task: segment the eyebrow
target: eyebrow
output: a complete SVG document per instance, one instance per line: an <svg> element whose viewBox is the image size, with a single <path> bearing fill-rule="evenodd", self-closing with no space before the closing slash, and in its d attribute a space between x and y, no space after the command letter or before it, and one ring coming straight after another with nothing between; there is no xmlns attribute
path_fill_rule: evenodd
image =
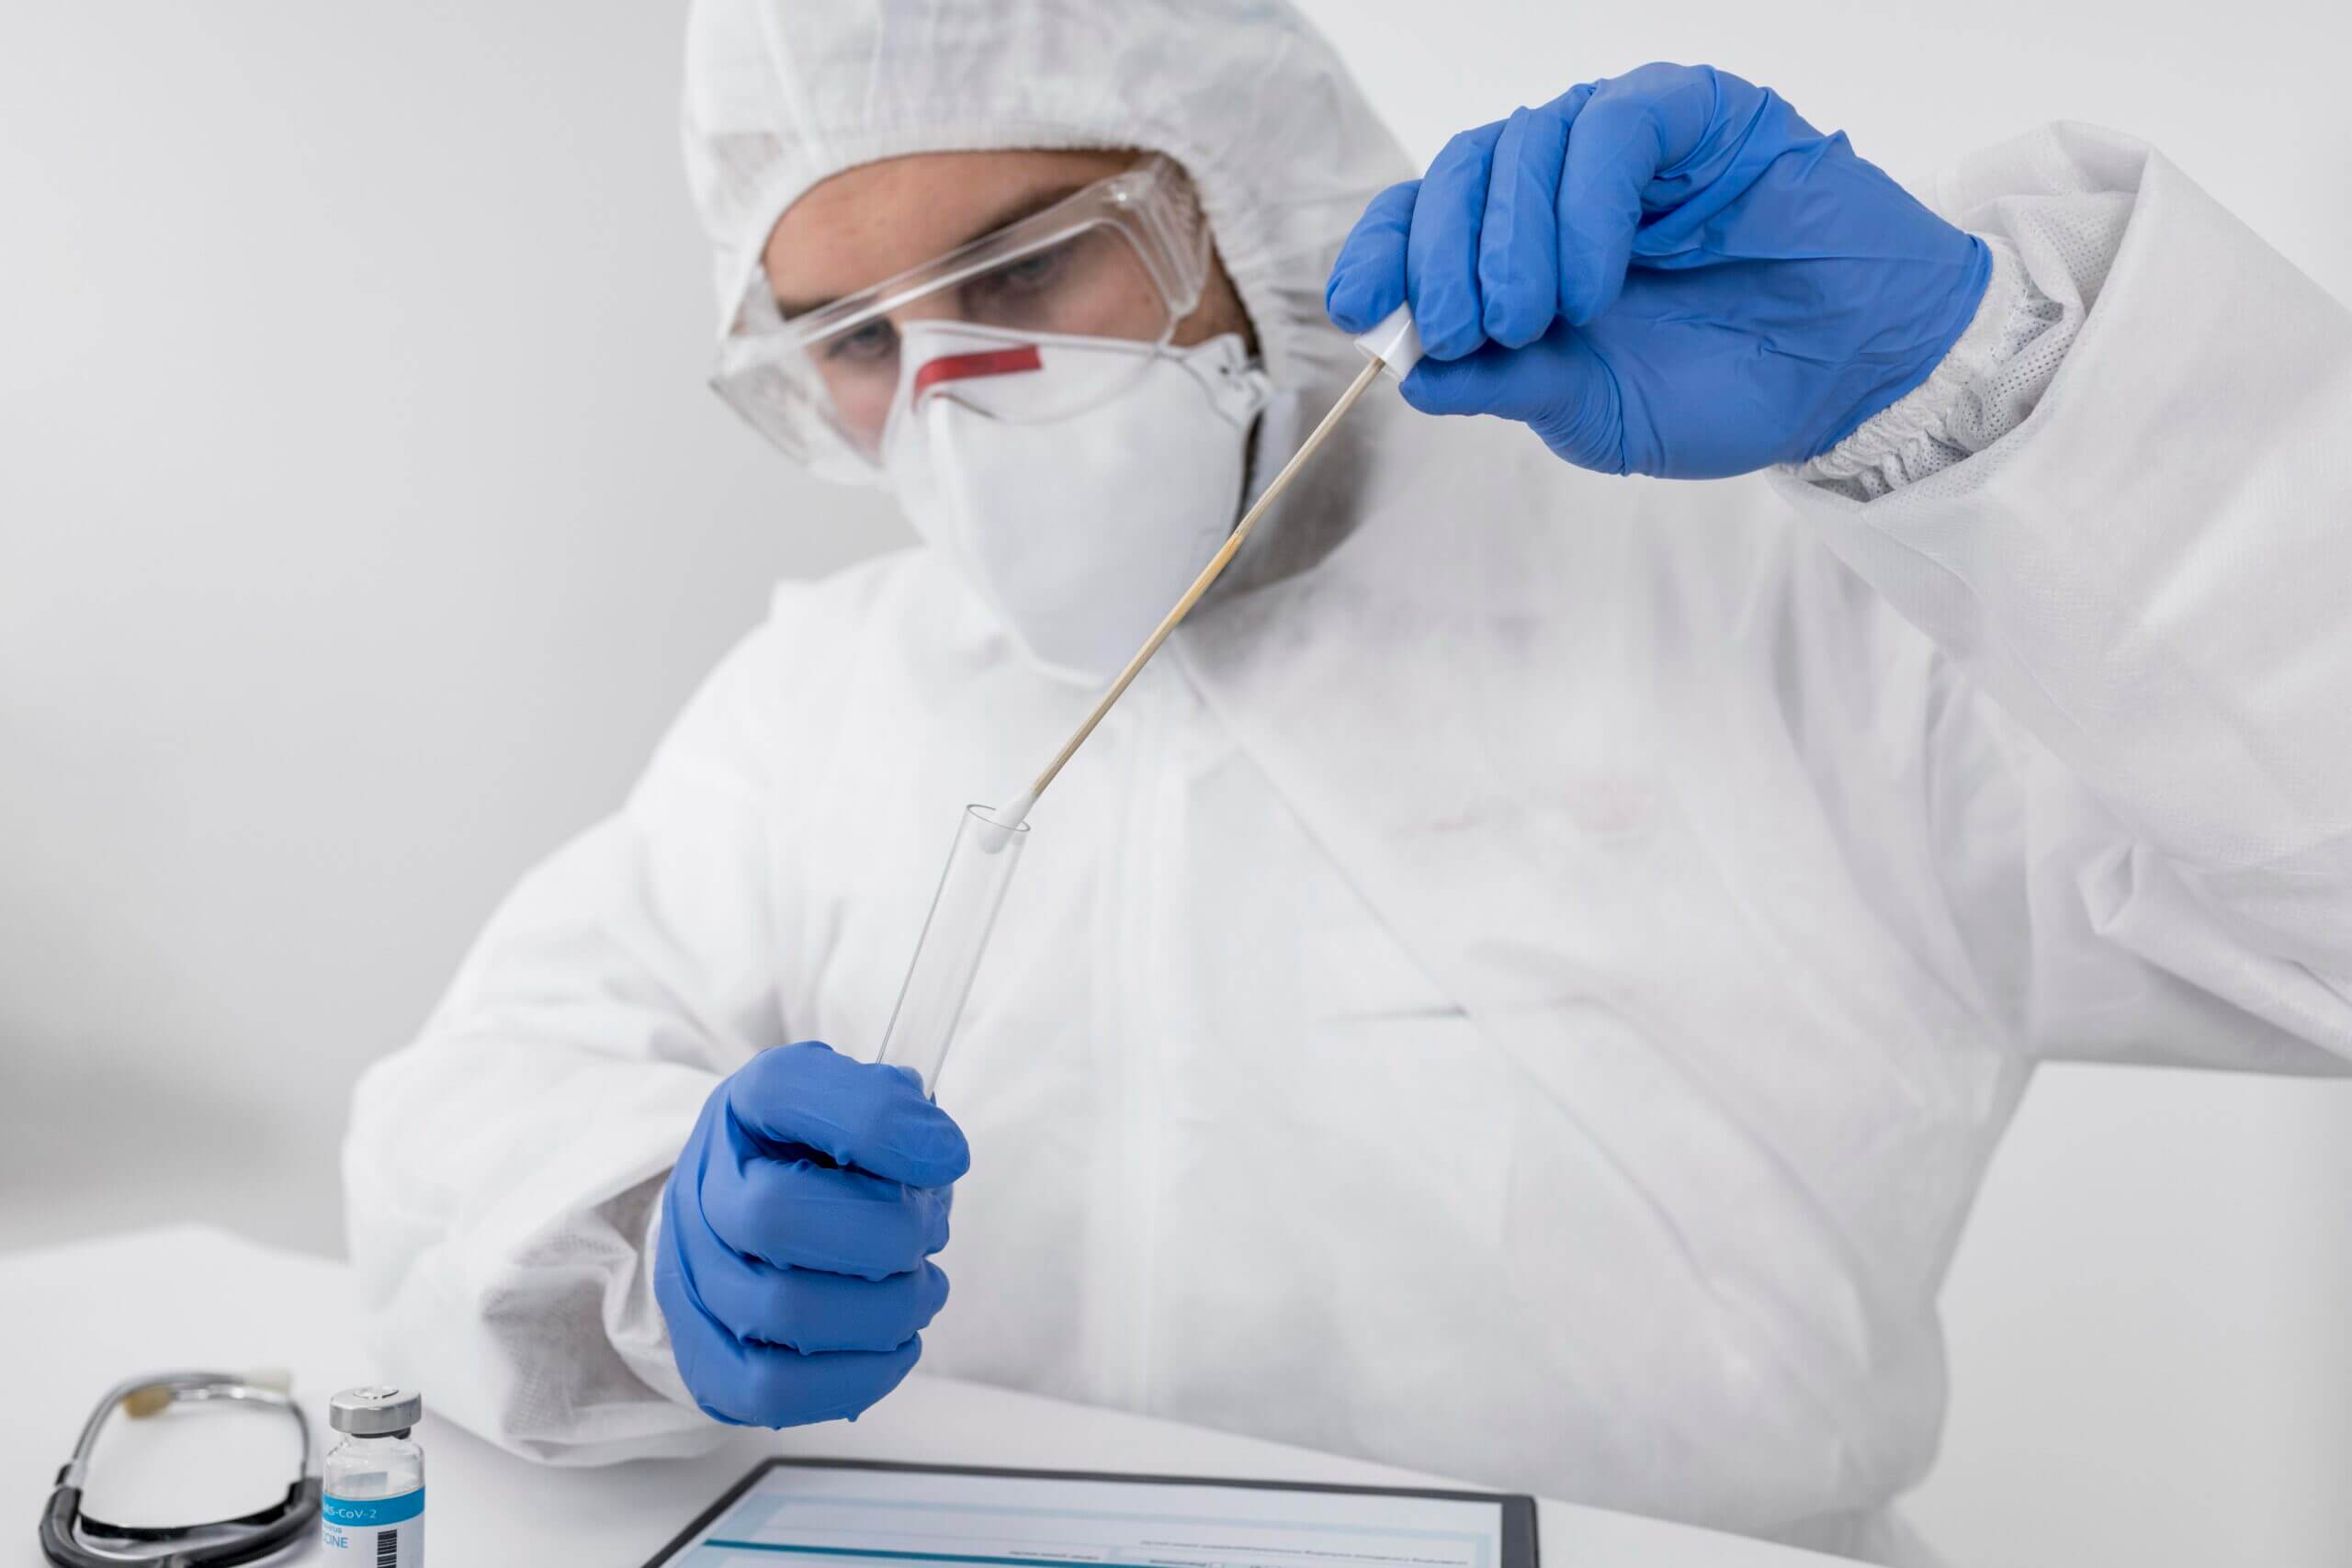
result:
<svg viewBox="0 0 2352 1568"><path fill-rule="evenodd" d="M945 246L940 254L948 254L996 231L1042 213L1097 182L1091 180L1061 185L1015 198L971 228L964 237ZM834 304L841 295L807 299L775 299L778 313L786 320L814 312Z"/></svg>

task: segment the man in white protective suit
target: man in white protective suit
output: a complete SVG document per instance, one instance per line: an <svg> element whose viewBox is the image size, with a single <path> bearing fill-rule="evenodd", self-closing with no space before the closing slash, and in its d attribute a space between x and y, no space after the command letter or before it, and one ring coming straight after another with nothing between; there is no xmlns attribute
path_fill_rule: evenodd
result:
<svg viewBox="0 0 2352 1568"><path fill-rule="evenodd" d="M853 1415L912 1366L1488 1483L1899 1562L1921 1553L1887 1508L1930 1464L1946 1401L1936 1295L1973 1192L2038 1062L2065 1056L2339 1073L2352 1051L2352 319L2156 152L2106 131L2054 127L1971 158L1923 204L1762 88L1705 68L1649 67L1463 133L1419 180L1324 41L1268 0L706 0L691 20L684 130L693 187L718 254L720 390L760 429L820 471L889 484L926 546L795 583L692 699L623 807L530 874L497 914L419 1041L367 1075L345 1152L351 1242L393 1361L452 1417L516 1452L567 1464L696 1450L720 1429ZM1052 751L1362 363L1348 336L1409 302L1430 355L1397 392L1376 388L1048 794L933 1103L875 1055L961 806L1016 789ZM955 1299L939 1269L953 1187Z"/></svg>

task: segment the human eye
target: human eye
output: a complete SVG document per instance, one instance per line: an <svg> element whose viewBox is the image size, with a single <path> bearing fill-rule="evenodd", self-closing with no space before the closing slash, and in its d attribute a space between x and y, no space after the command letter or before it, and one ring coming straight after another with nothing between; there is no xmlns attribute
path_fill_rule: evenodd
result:
<svg viewBox="0 0 2352 1568"><path fill-rule="evenodd" d="M968 299L995 304L1019 300L1046 291L1057 284L1071 264L1071 245L1066 243L1016 258L977 277L965 287Z"/></svg>
<svg viewBox="0 0 2352 1568"><path fill-rule="evenodd" d="M890 357L898 348L898 333L889 320L877 318L828 342L823 352L826 360L860 365L876 363Z"/></svg>

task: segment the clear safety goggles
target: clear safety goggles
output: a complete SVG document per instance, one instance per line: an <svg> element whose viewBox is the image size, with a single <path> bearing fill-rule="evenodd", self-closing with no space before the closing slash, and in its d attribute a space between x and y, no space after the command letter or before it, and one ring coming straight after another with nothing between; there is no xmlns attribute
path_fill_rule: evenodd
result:
<svg viewBox="0 0 2352 1568"><path fill-rule="evenodd" d="M951 396L994 417L1018 423L1051 423L1115 394L1149 367L1148 352L1084 352L1088 344L1162 347L1199 302L1210 264L1212 238L1190 182L1174 162L1155 154L1036 213L854 294L786 319L756 265L720 350L711 383L731 407L788 455L823 472L849 478L873 470L903 381L911 397ZM968 333L905 331L915 322L975 329ZM1023 383L1018 396L990 395L1010 380Z"/></svg>

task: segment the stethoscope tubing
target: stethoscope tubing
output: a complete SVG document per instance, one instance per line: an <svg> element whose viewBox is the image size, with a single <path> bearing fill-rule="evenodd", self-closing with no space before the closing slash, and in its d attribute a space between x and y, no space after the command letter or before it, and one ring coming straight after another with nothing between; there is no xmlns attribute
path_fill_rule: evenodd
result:
<svg viewBox="0 0 2352 1568"><path fill-rule="evenodd" d="M126 1379L109 1391L87 1418L44 1506L39 1532L43 1553L59 1568L229 1568L277 1554L299 1540L318 1515L322 1484L306 1416L288 1393L226 1372L175 1371ZM226 1401L274 1406L289 1414L296 1425L301 1444L302 1470L280 1504L243 1517L177 1527L125 1527L83 1517L79 1508L92 1453L107 1420L131 1396L152 1389L166 1392L171 1404ZM85 1540L85 1530L103 1534L107 1545Z"/></svg>

